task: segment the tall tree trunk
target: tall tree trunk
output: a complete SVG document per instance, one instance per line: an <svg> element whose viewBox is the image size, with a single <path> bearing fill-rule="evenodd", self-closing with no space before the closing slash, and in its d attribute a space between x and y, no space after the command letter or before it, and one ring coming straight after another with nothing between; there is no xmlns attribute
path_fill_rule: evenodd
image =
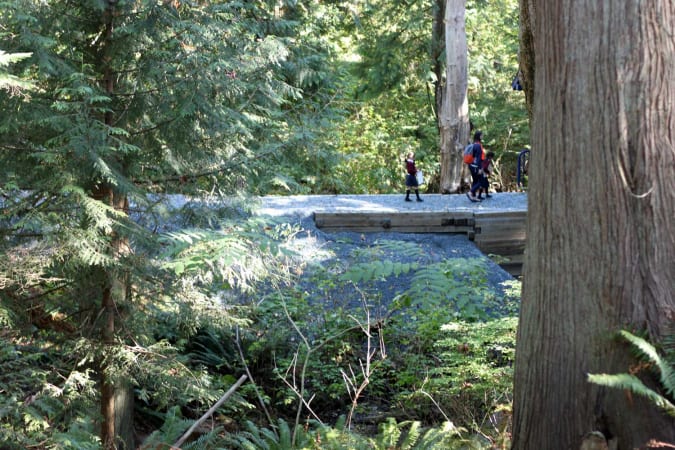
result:
<svg viewBox="0 0 675 450"><path fill-rule="evenodd" d="M103 289L102 300L102 316L103 320L101 337L104 355L99 369L101 380L101 411L102 415L101 438L105 450L133 449L133 397L128 387L111 379L109 359L114 352L118 307L125 299L127 295L128 278L117 270L109 270L105 277L106 283ZM106 9L103 16L104 36L99 64L103 77L102 84L107 95L111 98L115 95L115 88L112 50L116 0L108 0ZM120 211L128 212L128 198L114 186L104 183L94 189L93 197ZM113 231L110 237L110 250L114 260L119 260L130 253L129 240ZM112 127L114 123L113 110L107 110L104 117L105 124Z"/></svg>
<svg viewBox="0 0 675 450"><path fill-rule="evenodd" d="M131 419L133 412L133 397L130 398L129 387L112 380L120 376L110 372L110 359L115 354L116 336L116 319L119 314L120 305L127 301L128 291L128 281L126 276L113 269L102 269L103 273L101 277L104 281L101 302L101 337L102 353L98 369L100 380L100 390L101 398L100 405L102 418L101 427L101 438L104 450L134 449ZM128 201L125 195L117 193L109 186L103 186L94 190L92 197L120 211L128 211ZM118 260L131 253L128 239L113 232L110 238L110 249L112 257Z"/></svg>
<svg viewBox="0 0 675 450"><path fill-rule="evenodd" d="M104 350L99 369L101 388L101 412L103 420L101 426L101 437L104 450L116 450L115 437L115 390L113 382L110 380L108 355L111 353L110 349L114 346L115 324L115 303L112 292L113 288L106 276L106 285L104 286L102 300L102 316L103 320L101 338Z"/></svg>
<svg viewBox="0 0 675 450"><path fill-rule="evenodd" d="M434 110L437 126L440 126L440 114L442 103L443 103L445 66L444 62L445 42L445 27L444 23L445 15L445 4L446 0L435 0L433 8L432 33L432 37L430 55L432 65L432 69L436 79L434 95Z"/></svg>
<svg viewBox="0 0 675 450"><path fill-rule="evenodd" d="M468 57L465 24L465 0L447 0L445 4L445 38L446 74L439 114L440 154L440 187L441 193L456 193L461 189L464 166L462 158L462 150L469 140L469 123L467 94L468 90Z"/></svg>
<svg viewBox="0 0 675 450"><path fill-rule="evenodd" d="M675 120L672 112L675 101L675 43L672 26L675 21L675 4L670 0L594 2L534 0L529 1L536 72L531 161L526 254L522 303L516 355L514 408L513 449L579 449L585 434L599 430L621 450L647 447L649 438L675 444L675 421L638 396L630 398L621 390L602 388L587 381L587 373L627 373L635 361L627 347L612 337L617 330L645 331L653 342L659 342L675 319ZM638 376L649 378L646 369Z"/></svg>
<svg viewBox="0 0 675 450"><path fill-rule="evenodd" d="M529 120L532 121L532 112L535 86L534 81L535 66L533 42L532 29L533 0L519 0L520 9L519 48L519 70L524 93L525 93L526 104Z"/></svg>

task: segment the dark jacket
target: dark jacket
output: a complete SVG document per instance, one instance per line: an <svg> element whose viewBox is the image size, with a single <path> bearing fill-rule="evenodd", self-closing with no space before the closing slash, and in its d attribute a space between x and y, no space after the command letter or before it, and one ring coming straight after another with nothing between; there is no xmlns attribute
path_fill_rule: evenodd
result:
<svg viewBox="0 0 675 450"><path fill-rule="evenodd" d="M476 141L478 142L474 142L472 152L474 160L473 163L479 167L481 167L483 158L483 149L482 145L480 141Z"/></svg>
<svg viewBox="0 0 675 450"><path fill-rule="evenodd" d="M414 160L408 159L406 159L406 167L407 173L411 175L415 175L417 172L417 171Z"/></svg>

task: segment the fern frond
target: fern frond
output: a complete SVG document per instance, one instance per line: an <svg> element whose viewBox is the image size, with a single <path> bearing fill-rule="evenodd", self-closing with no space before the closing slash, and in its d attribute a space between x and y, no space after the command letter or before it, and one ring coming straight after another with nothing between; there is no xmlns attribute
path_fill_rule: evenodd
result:
<svg viewBox="0 0 675 450"><path fill-rule="evenodd" d="M675 371L661 355L657 352L656 348L644 339L634 335L624 330L620 331L620 335L631 343L636 348L639 350L640 354L648 358L651 362L655 364L659 371L660 380L667 393L672 396L675 392Z"/></svg>
<svg viewBox="0 0 675 450"><path fill-rule="evenodd" d="M412 449L417 443L421 435L421 423L418 421L412 421L406 432L402 441L400 442L399 447L402 449Z"/></svg>
<svg viewBox="0 0 675 450"><path fill-rule="evenodd" d="M339 278L342 281L350 281L354 283L375 281L385 279L393 275L398 276L416 270L419 266L413 263L402 263L389 260L375 261L364 263L359 263L351 265Z"/></svg>
<svg viewBox="0 0 675 450"><path fill-rule="evenodd" d="M182 417L179 406L174 406L164 416L165 421L161 428L152 433L143 444L149 447L156 446L160 444L172 444L192 425L193 421L187 420Z"/></svg>
<svg viewBox="0 0 675 450"><path fill-rule="evenodd" d="M656 406L662 409L670 416L675 417L675 405L667 399L646 386L640 379L633 375L627 374L588 374L588 380L592 383L612 388L628 390L634 393L645 397Z"/></svg>
<svg viewBox="0 0 675 450"><path fill-rule="evenodd" d="M392 240L377 240L374 246L384 251L405 256L408 259L423 257L425 254L424 250L420 246L420 245L414 242L408 242Z"/></svg>
<svg viewBox="0 0 675 450"><path fill-rule="evenodd" d="M375 448L380 449L397 448L397 444L402 433L400 428L402 424L398 424L395 419L390 417L384 422L379 425L379 432L375 439L372 442Z"/></svg>
<svg viewBox="0 0 675 450"><path fill-rule="evenodd" d="M291 429L288 423L282 419L278 419L278 443L281 448L292 448L292 434Z"/></svg>

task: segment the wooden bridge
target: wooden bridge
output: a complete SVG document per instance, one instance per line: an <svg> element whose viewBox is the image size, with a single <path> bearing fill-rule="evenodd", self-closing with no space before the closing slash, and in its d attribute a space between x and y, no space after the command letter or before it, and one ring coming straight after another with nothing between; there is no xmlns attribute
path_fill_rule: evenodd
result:
<svg viewBox="0 0 675 450"><path fill-rule="evenodd" d="M402 195L337 195L278 197L264 197L261 211L266 214L279 215L299 214L314 218L316 227L326 232L347 232L452 233L465 234L485 255L494 255L497 262L514 276L520 275L524 252L527 209L527 193L498 193L480 203L471 203L465 195L448 195L432 194L422 195L423 202L405 202Z"/></svg>

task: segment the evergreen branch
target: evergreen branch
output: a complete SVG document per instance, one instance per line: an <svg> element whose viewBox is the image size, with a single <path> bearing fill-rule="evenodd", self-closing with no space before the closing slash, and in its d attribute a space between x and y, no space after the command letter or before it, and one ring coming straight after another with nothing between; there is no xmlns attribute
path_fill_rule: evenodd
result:
<svg viewBox="0 0 675 450"><path fill-rule="evenodd" d="M132 182L138 186L147 185L151 186L171 182L176 182L185 183L189 181L195 181L202 178L209 177L227 172L242 166L248 162L257 160L276 154L276 149L270 149L270 150L257 153L256 155L247 157L246 161L240 161L233 158L228 161L228 162L211 169L189 174L175 175L162 178L157 178L145 180L133 180Z"/></svg>

